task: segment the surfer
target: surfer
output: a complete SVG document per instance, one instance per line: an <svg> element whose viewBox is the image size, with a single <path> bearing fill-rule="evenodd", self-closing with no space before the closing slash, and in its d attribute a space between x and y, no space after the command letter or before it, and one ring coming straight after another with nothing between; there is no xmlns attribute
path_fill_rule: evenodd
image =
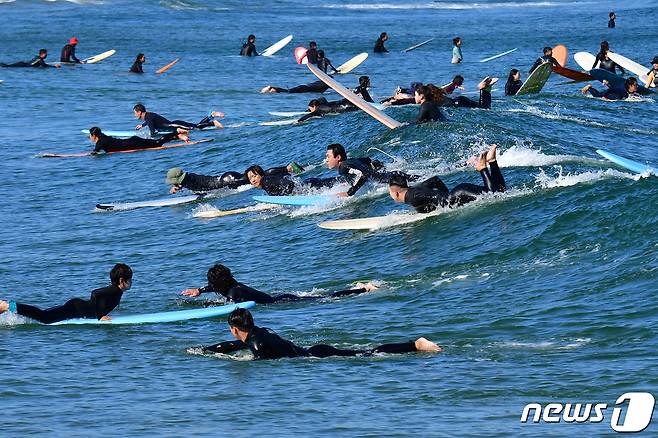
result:
<svg viewBox="0 0 658 438"><path fill-rule="evenodd" d="M284 88L271 86L269 85L260 90L261 93L312 93L323 93L330 87L323 82L323 81L319 80L308 84L301 85L291 88Z"/></svg>
<svg viewBox="0 0 658 438"><path fill-rule="evenodd" d="M259 56L255 46L255 39L256 39L255 35L252 34L248 36L248 39L246 43L243 43L240 53L240 56Z"/></svg>
<svg viewBox="0 0 658 438"><path fill-rule="evenodd" d="M170 121L157 113L147 112L144 104L136 104L133 109L135 117L145 122L136 126L137 131L145 126L149 128L151 135L154 135L158 132L176 132L176 129L181 128L186 130L197 129L202 129L208 127L224 128L220 121L213 119L216 117L223 117L225 113L219 112L212 112L197 123L193 123L180 120Z"/></svg>
<svg viewBox="0 0 658 438"><path fill-rule="evenodd" d="M48 53L46 49L40 49L38 55L34 57L31 61L27 62L20 61L15 63L9 64L0 63L0 67L27 67L46 68L50 67L59 68L62 66L60 64L56 64L52 65L45 62Z"/></svg>
<svg viewBox="0 0 658 438"><path fill-rule="evenodd" d="M613 88L609 88L603 92L593 88L591 84L588 84L581 89L582 94L590 93L593 97L602 98L606 100L622 100L631 97L640 97L637 93L639 88L637 80L635 77L630 77L626 79L623 87ZM609 87L609 82L604 80L603 84Z"/></svg>
<svg viewBox="0 0 658 438"><path fill-rule="evenodd" d="M561 66L558 62L552 55L552 47L544 47L543 52L543 56L537 59L529 71L531 73L538 67L543 64L549 62L553 64L551 65L557 66Z"/></svg>
<svg viewBox="0 0 658 438"><path fill-rule="evenodd" d="M161 147L166 143L178 139L189 142L188 132L179 128L177 132L167 133L157 139L144 138L136 136L123 139L108 136L102 133L100 127L92 127L89 131L89 139L96 145L91 154L97 154L103 152L118 152L127 150L144 149L148 149Z"/></svg>
<svg viewBox="0 0 658 438"><path fill-rule="evenodd" d="M229 268L221 264L216 264L207 271L207 277L208 283L205 287L188 289L181 292L182 295L190 297L197 297L203 293L213 292L221 295L228 301L235 303L240 303L249 301L253 301L258 304L270 304L283 302L300 301L309 301L318 300L326 297L316 296L301 296L293 294L287 294L271 295L257 290L237 281ZM363 284L361 283L357 284L357 288L339 291L331 294L329 298L336 298L370 292L379 288L370 282Z"/></svg>
<svg viewBox="0 0 658 438"><path fill-rule="evenodd" d="M346 112L356 111L358 108L346 99L342 99L337 101L328 101L323 97L311 100L308 105L308 113L297 120L297 124L314 117L321 117L327 114L340 114Z"/></svg>
<svg viewBox="0 0 658 438"><path fill-rule="evenodd" d="M375 53L388 53L388 51L385 47L384 44L389 38L387 33L386 32L382 32L376 42L373 51Z"/></svg>
<svg viewBox="0 0 658 438"><path fill-rule="evenodd" d="M61 57L59 61L69 63L84 63L76 57L75 52L78 41L77 37L71 37L68 43L63 48L61 52Z"/></svg>
<svg viewBox="0 0 658 438"><path fill-rule="evenodd" d="M442 348L436 344L422 337L410 342L391 344L385 344L369 350L353 350L341 349L328 345L321 344L310 347L300 347L289 341L282 338L270 329L256 326L249 310L238 308L229 314L228 321L231 333L238 340L222 342L202 348L204 352L228 354L240 350L249 349L256 360L275 359L301 357L311 357L324 358L332 356L370 356L378 353L399 354L413 352L441 352Z"/></svg>
<svg viewBox="0 0 658 438"><path fill-rule="evenodd" d="M136 57L136 58L129 71L129 72L134 73L144 73L143 70L143 65L145 62L145 56L143 53L139 53Z"/></svg>
<svg viewBox="0 0 658 438"><path fill-rule="evenodd" d="M312 64L317 65L318 57L317 43L314 41L310 41L308 51L307 49L306 56L307 60L309 64Z"/></svg>
<svg viewBox="0 0 658 438"><path fill-rule="evenodd" d="M654 87L658 86L658 56L655 56L651 62L652 66L652 69L647 72L648 79L645 84L645 85L648 89L650 87Z"/></svg>
<svg viewBox="0 0 658 438"><path fill-rule="evenodd" d="M117 263L110 272L111 284L106 287L93 290L89 300L84 300L80 298L74 298L59 306L43 309L30 305L8 301L0 300L0 314L7 311L24 316L45 324L49 324L73 318L94 318L100 320L108 321L112 319L108 314L119 305L123 292L131 289L133 272L129 266L122 263Z"/></svg>
<svg viewBox="0 0 658 438"><path fill-rule="evenodd" d="M462 41L460 37L455 37L453 39L452 64L457 64L462 62L463 58L462 52L461 49Z"/></svg>
<svg viewBox="0 0 658 438"><path fill-rule="evenodd" d="M412 82L409 88L405 88L398 86L396 90L394 95L388 98L381 100L382 106L398 106L402 105L415 104L414 91L417 87L424 85L420 82Z"/></svg>
<svg viewBox="0 0 658 438"><path fill-rule="evenodd" d="M429 213L439 207L457 207L475 200L477 196L487 192L493 193L506 191L505 182L496 160L496 145L492 144L489 151L481 153L474 166L482 176L484 186L467 183L458 184L450 192L439 176L434 176L414 187L409 187L407 179L399 175L393 176L389 183L389 194L395 202L411 205L418 213Z"/></svg>
<svg viewBox="0 0 658 438"><path fill-rule="evenodd" d="M232 171L228 171L218 176L211 176L196 174L190 172L186 172L179 167L173 167L167 172L165 182L171 185L170 194L174 194L183 189L187 189L197 194L203 194L213 190L224 188L235 189L241 186L251 184L244 173ZM263 174L270 175L280 174L284 175L291 174L301 174L304 170L301 166L292 161L288 166L276 167L268 169Z"/></svg>
<svg viewBox="0 0 658 438"><path fill-rule="evenodd" d="M436 87L431 87L428 85L422 85L415 88L414 98L416 103L420 105L418 116L414 124L420 124L435 121L447 121L447 119L443 113L439 110L439 99L443 97L438 95L440 88Z"/></svg>
<svg viewBox="0 0 658 438"><path fill-rule="evenodd" d="M595 59L592 69L597 68L598 64L598 68L608 71L617 75L616 68L619 68L621 76L625 74L625 70L620 66L613 61L608 57L609 45L608 41L602 41L600 45L600 50Z"/></svg>
<svg viewBox="0 0 658 438"><path fill-rule="evenodd" d="M521 76L520 71L516 69L511 69L505 86L505 96L511 96L516 95L522 85Z"/></svg>
<svg viewBox="0 0 658 438"><path fill-rule="evenodd" d="M610 11L609 16L608 28L615 28L616 26L615 19L616 21L616 16L615 12L611 12Z"/></svg>
<svg viewBox="0 0 658 438"><path fill-rule="evenodd" d="M244 172L244 176L253 187L263 189L269 196L284 196L293 194L311 188L316 189L330 187L337 183L343 182L343 178L330 178L326 179L314 178L309 178L304 180L294 179L291 177L290 172L271 172L271 169L266 171L260 166L256 165L252 165Z"/></svg>
<svg viewBox="0 0 658 438"><path fill-rule="evenodd" d="M325 57L325 55L324 50L318 50L317 53L317 65L319 69L326 73L329 67L333 70L332 74L338 73L338 72L329 59ZM308 58L308 54L307 52L307 56Z"/></svg>

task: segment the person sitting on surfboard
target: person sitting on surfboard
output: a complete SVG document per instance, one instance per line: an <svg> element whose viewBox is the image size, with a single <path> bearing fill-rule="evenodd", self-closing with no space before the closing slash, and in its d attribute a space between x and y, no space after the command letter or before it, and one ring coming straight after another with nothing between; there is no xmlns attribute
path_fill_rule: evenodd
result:
<svg viewBox="0 0 658 438"><path fill-rule="evenodd" d="M438 176L434 176L414 187L409 187L407 179L401 175L394 175L389 182L389 194L395 202L408 204L420 213L428 213L440 207L455 207L463 205L476 199L476 197L486 192L494 193L506 191L505 182L496 160L496 145L492 144L489 151L481 153L474 166L482 176L484 186L467 183L462 183L456 186L450 191Z"/></svg>
<svg viewBox="0 0 658 438"><path fill-rule="evenodd" d="M652 61L651 63L652 65L652 69L647 72L648 79L645 86L648 88L650 87L654 87L658 86L658 56L655 56Z"/></svg>
<svg viewBox="0 0 658 438"><path fill-rule="evenodd" d="M223 117L225 113L219 112L212 112L197 123L193 123L180 120L170 121L157 113L147 112L144 104L136 104L133 109L135 117L145 122L136 126L137 130L141 129L146 125L149 129L152 136L159 132L174 132L180 128L187 130L196 129L201 129L213 126L217 128L223 128L223 126L219 121L214 119L216 117Z"/></svg>
<svg viewBox="0 0 658 438"><path fill-rule="evenodd" d="M288 294L270 295L252 288L235 280L230 269L222 264L216 264L207 271L207 276L208 284L204 287L187 289L181 292L182 295L190 297L197 297L203 293L213 292L222 295L228 302L239 303L253 301L258 304L269 304L294 301L312 301L327 298L323 296L301 296L293 294ZM379 288L370 282L368 283L359 283L355 289L342 290L331 294L328 298L335 298L365 293Z"/></svg>
<svg viewBox="0 0 658 438"><path fill-rule="evenodd" d="M597 68L597 64L599 68L608 71L614 74L617 74L616 69L619 68L621 76L625 74L625 70L620 66L610 59L608 55L609 50L609 43L606 41L602 41L600 45L600 50L595 59L592 69Z"/></svg>
<svg viewBox="0 0 658 438"><path fill-rule="evenodd" d="M108 136L102 133L100 127L92 127L89 131L89 140L94 143L95 147L91 154L115 152L130 150L148 149L161 147L166 143L178 139L189 142L189 139L187 131L180 129L176 132L167 133L157 139L145 138L134 136L127 138L117 138Z"/></svg>
<svg viewBox="0 0 658 438"><path fill-rule="evenodd" d="M625 82L623 88L609 88L604 93L592 87L592 85L588 84L581 90L582 94L586 94L589 92L593 97L602 98L606 100L622 100L631 97L639 97L638 90L639 86L636 78L632 77L628 77ZM608 81L603 81L604 85L609 86Z"/></svg>
<svg viewBox="0 0 658 438"><path fill-rule="evenodd" d="M380 353L397 354L416 352L441 352L442 348L436 344L422 337L410 342L391 344L385 344L369 350L355 350L339 349L332 346L322 344L309 347L300 347L289 341L282 338L270 329L259 327L254 324L253 317L247 309L237 308L228 315L228 322L232 335L238 340L222 342L202 348L204 352L219 353L226 354L241 350L249 349L256 360L276 359L302 357L311 357L324 358L334 356L369 356Z"/></svg>
<svg viewBox="0 0 658 438"><path fill-rule="evenodd" d="M389 39L387 34L386 32L382 32L376 42L373 51L375 53L388 53L388 50L384 47L384 43Z"/></svg>
<svg viewBox="0 0 658 438"><path fill-rule="evenodd" d="M255 46L255 39L256 39L255 35L251 34L248 38L247 42L243 44L240 52L240 56L259 56Z"/></svg>
<svg viewBox="0 0 658 438"><path fill-rule="evenodd" d="M462 62L463 58L461 47L462 41L460 37L455 37L453 40L453 44L452 59L451 63L453 64L457 64Z"/></svg>
<svg viewBox="0 0 658 438"><path fill-rule="evenodd" d="M145 56L143 53L139 53L136 57L136 58L129 71L129 72L134 73L144 73L143 70L143 65L145 62Z"/></svg>
<svg viewBox="0 0 658 438"><path fill-rule="evenodd" d="M68 43L62 49L60 61L68 63L84 63L80 60L75 56L75 51L78 41L77 37L71 37Z"/></svg>
<svg viewBox="0 0 658 438"><path fill-rule="evenodd" d="M338 73L337 69L332 65L331 61L327 58L325 56L324 50L318 50L317 65L319 69L326 73L329 67L333 70L332 74ZM307 52L307 56L308 58L308 54Z"/></svg>
<svg viewBox="0 0 658 438"><path fill-rule="evenodd" d="M522 84L520 71L517 69L511 69L505 86L505 96L512 96L516 95L519 89L521 88Z"/></svg>
<svg viewBox="0 0 658 438"><path fill-rule="evenodd" d="M165 182L171 185L170 194L174 194L183 189L187 189L197 194L203 194L217 189L226 188L234 189L244 185L250 184L249 180L244 173L232 171L228 171L219 176L213 176L201 175L183 171L180 167L174 167L167 172ZM299 175L305 171L299 164L293 162L286 166L270 168L265 171L265 175L273 175L278 174L287 175L292 173Z"/></svg>
<svg viewBox="0 0 658 438"><path fill-rule="evenodd" d="M0 314L7 311L24 316L45 324L49 324L69 319L80 318L94 318L100 320L111 320L109 313L118 306L124 292L131 289L133 273L131 268L127 264L117 263L110 272L111 284L106 287L93 290L89 300L84 300L80 298L74 298L59 306L43 309L30 305L9 301L0 300Z"/></svg>
<svg viewBox="0 0 658 438"><path fill-rule="evenodd" d="M317 43L314 41L310 41L308 51L307 49L306 56L307 60L309 64L312 64L317 65L318 60L318 56Z"/></svg>
<svg viewBox="0 0 658 438"><path fill-rule="evenodd" d="M50 67L59 68L62 66L60 64L56 64L52 65L45 62L48 53L46 49L40 49L38 55L34 57L31 61L27 62L20 61L12 64L8 64L0 63L0 67L27 67L46 68Z"/></svg>
<svg viewBox="0 0 658 438"><path fill-rule="evenodd" d="M551 65L557 66L561 66L558 62L552 55L552 47L544 47L543 52L543 56L537 59L529 71L531 73L538 67L543 64L549 62L553 64Z"/></svg>

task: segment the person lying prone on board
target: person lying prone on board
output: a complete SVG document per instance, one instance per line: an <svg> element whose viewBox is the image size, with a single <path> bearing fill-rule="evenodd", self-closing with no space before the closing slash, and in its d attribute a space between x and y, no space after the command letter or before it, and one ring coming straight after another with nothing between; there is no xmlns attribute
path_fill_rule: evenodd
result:
<svg viewBox="0 0 658 438"><path fill-rule="evenodd" d="M0 314L7 311L18 314L45 324L49 324L69 319L80 318L94 318L100 320L111 320L109 313L118 306L124 292L131 289L133 273L131 268L127 264L117 263L110 272L111 284L106 287L93 290L89 301L78 298L71 299L62 305L43 310L35 306L9 301L0 300Z"/></svg>
<svg viewBox="0 0 658 438"><path fill-rule="evenodd" d="M619 88L609 88L603 92L593 88L591 84L587 84L581 91L584 95L588 93L595 97L602 98L606 100L622 100L631 97L639 97L637 79L633 77L630 77L626 79L623 87ZM609 83L607 81L603 81L604 85L609 87Z"/></svg>
<svg viewBox="0 0 658 438"><path fill-rule="evenodd" d="M270 196L282 196L305 193L310 189L318 189L330 187L338 183L345 182L342 178L330 178L326 179L312 178L302 180L294 178L287 172L276 172L264 171L262 167L257 165L251 165L244 173L244 178L254 187L262 189Z"/></svg>
<svg viewBox="0 0 658 438"><path fill-rule="evenodd" d="M26 67L47 68L51 67L56 68L60 68L61 66L60 64L56 64L52 65L45 62L48 53L46 49L40 49L38 55L34 57L31 61L27 62L17 62L12 64L8 64L0 63L0 67Z"/></svg>
<svg viewBox="0 0 658 438"><path fill-rule="evenodd" d="M289 341L282 338L270 329L259 327L254 324L253 317L248 310L238 308L229 314L228 321L231 333L237 340L223 342L202 348L204 352L219 353L226 354L241 350L249 349L256 360L304 357L311 357L324 358L334 356L350 357L357 356L369 356L379 353L398 354L414 352L441 352L442 348L436 344L422 337L415 340L403 343L381 345L375 348L366 350L355 350L339 349L329 345L315 345L311 347L300 347Z"/></svg>
<svg viewBox="0 0 658 438"><path fill-rule="evenodd" d="M297 123L300 123L314 117L321 117L327 114L337 114L359 110L356 106L347 99L343 99L336 101L328 101L323 97L320 98L311 100L308 105L308 113L298 119ZM359 79L359 85L353 90L354 94L361 97L365 101L371 103L375 103L367 90L370 85L370 81L368 76L361 76Z"/></svg>
<svg viewBox="0 0 658 438"><path fill-rule="evenodd" d="M235 189L241 186L251 184L243 172L228 171L218 176L213 176L201 175L183 171L180 167L173 167L167 173L165 182L171 185L170 193L174 194L183 189L187 189L197 194L203 194L215 190L224 188ZM265 171L265 175L274 175L279 174L286 175L303 173L304 169L297 163L293 162L286 166L270 168Z"/></svg>
<svg viewBox="0 0 658 438"><path fill-rule="evenodd" d="M288 294L270 295L252 288L235 280L230 269L222 264L216 264L207 271L207 277L208 283L205 287L187 289L181 292L182 295L190 297L198 297L200 294L212 292L222 295L226 300L235 303L240 303L249 301L253 301L258 304L271 304L284 302L301 301L316 301L326 297L316 296L301 296L293 294ZM341 291L333 293L327 297L335 298L360 294L373 291L379 289L369 281L368 283L358 283L356 288Z"/></svg>
<svg viewBox="0 0 658 438"><path fill-rule="evenodd" d="M89 140L95 144L95 149L91 152L94 154L125 151L130 150L148 149L161 147L166 143L178 139L189 142L188 132L179 128L177 132L167 133L156 139L146 139L141 137L135 136L123 139L108 136L103 133L99 127L92 127L89 131Z"/></svg>
<svg viewBox="0 0 658 438"><path fill-rule="evenodd" d="M481 153L474 165L483 178L484 186L467 183L459 184L450 191L439 177L435 176L413 187L409 187L407 179L402 176L393 176L389 183L389 194L395 202L408 204L420 213L428 213L435 210L439 207L457 207L473 201L481 194L486 193L504 192L506 188L504 179L496 161L496 145L492 144L489 151Z"/></svg>
<svg viewBox="0 0 658 438"><path fill-rule="evenodd" d="M147 125L152 136L159 132L174 132L179 128L187 130L200 129L210 127L223 128L223 125L214 117L224 117L224 113L220 112L212 112L197 123L193 123L180 120L170 121L164 117L156 113L148 112L143 104L136 104L133 109L134 114L137 119L145 120L136 126L137 131Z"/></svg>

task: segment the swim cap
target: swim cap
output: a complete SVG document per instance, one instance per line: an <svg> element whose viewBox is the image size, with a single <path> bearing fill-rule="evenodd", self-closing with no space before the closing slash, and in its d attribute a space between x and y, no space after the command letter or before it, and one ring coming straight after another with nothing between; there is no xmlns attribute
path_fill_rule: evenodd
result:
<svg viewBox="0 0 658 438"><path fill-rule="evenodd" d="M183 179L185 178L186 174L180 167L175 167L170 169L167 173L165 181L168 184L172 185L176 184L177 185L182 184Z"/></svg>
<svg viewBox="0 0 658 438"><path fill-rule="evenodd" d="M78 43L78 39L75 37L71 37L69 41L69 44L76 45Z"/></svg>

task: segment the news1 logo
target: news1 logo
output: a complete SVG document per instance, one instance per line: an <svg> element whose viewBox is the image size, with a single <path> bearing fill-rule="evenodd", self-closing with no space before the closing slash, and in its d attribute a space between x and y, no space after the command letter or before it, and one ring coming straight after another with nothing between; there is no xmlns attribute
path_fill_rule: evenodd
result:
<svg viewBox="0 0 658 438"><path fill-rule="evenodd" d="M550 403L543 406L537 403L529 403L524 407L521 417L521 423L527 423L530 418L533 424L542 421L546 423L559 423L563 421L567 423L599 423L604 420L608 405L604 403ZM617 432L640 432L647 428L651 422L655 403L654 395L646 392L630 392L621 395L616 401L610 420L610 427Z"/></svg>

